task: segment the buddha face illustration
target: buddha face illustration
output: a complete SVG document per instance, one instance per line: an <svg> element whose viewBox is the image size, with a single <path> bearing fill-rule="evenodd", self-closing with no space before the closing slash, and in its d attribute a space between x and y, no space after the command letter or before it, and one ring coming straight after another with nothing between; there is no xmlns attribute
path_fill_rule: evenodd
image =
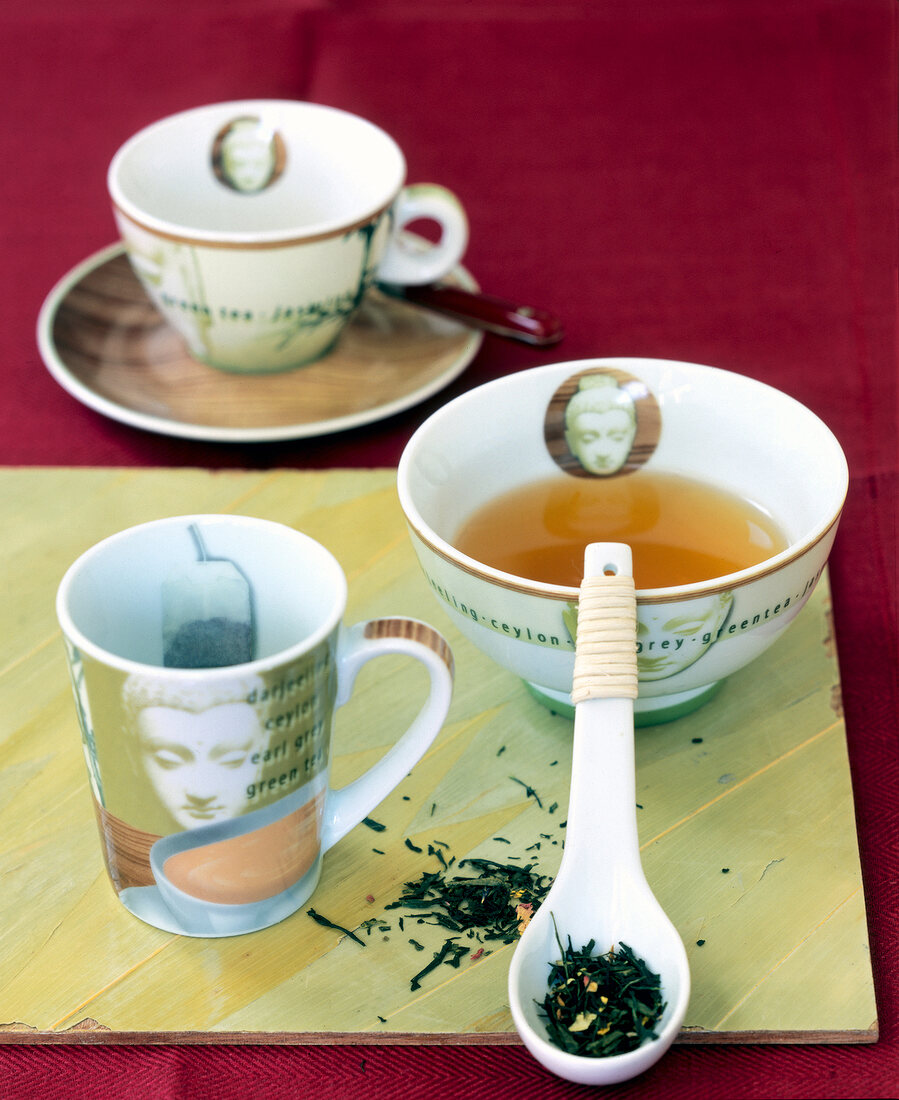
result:
<svg viewBox="0 0 899 1100"><path fill-rule="evenodd" d="M162 804L182 829L188 829L237 816L247 808L247 788L259 780L262 757L268 741L258 709L246 701L256 685L247 680L224 691L213 686L172 690L166 686L146 681L125 685L126 706L131 715L131 732L139 761Z"/></svg>
<svg viewBox="0 0 899 1100"><path fill-rule="evenodd" d="M233 189L246 194L252 194L263 190L271 184L280 172L279 159L279 140L276 134L262 125L258 119L249 117L235 120L224 129L216 140L213 157L215 170L219 179Z"/></svg>
<svg viewBox="0 0 899 1100"><path fill-rule="evenodd" d="M588 473L601 476L613 475L625 465L638 427L633 399L628 392L619 387L614 377L608 374L591 374L582 378L577 390L568 402L565 411L565 438L569 449Z"/></svg>
<svg viewBox="0 0 899 1100"><path fill-rule="evenodd" d="M664 679L683 671L702 657L715 642L726 620L733 601L732 593L722 592L703 598L657 607L652 605L641 607L637 629L638 657L638 677L643 681Z"/></svg>

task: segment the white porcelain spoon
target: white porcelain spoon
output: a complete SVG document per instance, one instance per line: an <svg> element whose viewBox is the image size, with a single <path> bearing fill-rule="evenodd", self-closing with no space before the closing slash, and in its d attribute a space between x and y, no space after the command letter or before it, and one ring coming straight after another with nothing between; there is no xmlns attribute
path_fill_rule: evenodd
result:
<svg viewBox="0 0 899 1100"><path fill-rule="evenodd" d="M594 543L587 547L579 607L574 688L575 714L570 798L562 863L551 889L521 937L511 960L508 986L510 1009L518 1032L531 1054L554 1074L577 1083L599 1085L625 1081L645 1071L663 1056L679 1031L690 999L690 973L681 937L651 891L643 873L636 822L633 703L636 692L636 624L630 547L614 543ZM599 1058L568 1053L549 1040L545 1023L537 1008L546 998L551 965L562 956L556 932L566 946L569 938L576 952L594 939L596 955L624 943L660 978L665 1009L655 1028L657 1037L626 1053Z"/></svg>

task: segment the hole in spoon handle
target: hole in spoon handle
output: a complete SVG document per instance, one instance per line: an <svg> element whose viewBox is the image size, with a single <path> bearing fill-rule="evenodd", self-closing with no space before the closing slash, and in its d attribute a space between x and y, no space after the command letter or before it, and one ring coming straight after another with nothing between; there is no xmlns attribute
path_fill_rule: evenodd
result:
<svg viewBox="0 0 899 1100"><path fill-rule="evenodd" d="M584 577L611 575L632 577L632 554L630 546L622 543L606 542L589 543L585 549L584 568Z"/></svg>

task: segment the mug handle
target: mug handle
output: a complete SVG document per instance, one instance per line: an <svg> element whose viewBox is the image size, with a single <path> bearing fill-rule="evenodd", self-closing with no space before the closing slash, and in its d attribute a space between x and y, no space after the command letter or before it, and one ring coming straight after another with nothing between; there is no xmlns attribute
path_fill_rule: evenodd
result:
<svg viewBox="0 0 899 1100"><path fill-rule="evenodd" d="M383 282L404 285L420 285L433 282L449 274L462 258L468 243L468 221L462 205L452 192L436 184L416 184L404 188L394 206L393 214L394 224L393 233L378 267L378 279ZM441 236L437 243L426 248L412 247L408 237L403 236L403 228L416 219L435 220L441 226Z"/></svg>
<svg viewBox="0 0 899 1100"><path fill-rule="evenodd" d="M429 748L442 726L448 712L453 690L454 664L452 652L447 642L435 629L420 621L398 617L373 620L357 624L343 633L338 646L337 661L338 686L335 709L348 701L358 672L369 659L389 654L398 654L416 658L426 667L430 680L428 698L408 729L380 760L361 776L340 789L327 789L322 826L321 851L325 852L361 821L396 787Z"/></svg>

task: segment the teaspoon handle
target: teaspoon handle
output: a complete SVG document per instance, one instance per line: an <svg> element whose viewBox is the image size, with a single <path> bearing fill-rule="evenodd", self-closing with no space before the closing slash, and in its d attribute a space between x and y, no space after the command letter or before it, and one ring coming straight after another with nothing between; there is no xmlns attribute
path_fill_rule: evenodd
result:
<svg viewBox="0 0 899 1100"><path fill-rule="evenodd" d="M566 844L566 862L592 859L591 849L606 837L614 837L614 844L609 843L607 859L639 867L639 841L636 823L633 700L637 697L636 630L636 604L631 551L626 544L593 542L585 550L584 577L579 594L576 653L572 699L575 704L572 773Z"/></svg>
<svg viewBox="0 0 899 1100"><path fill-rule="evenodd" d="M548 311L478 292L470 291L448 284L431 284L420 286L400 286L380 282L379 286L382 291L410 302L462 320L473 326L507 338L535 346L549 346L559 342L565 335L560 319Z"/></svg>
<svg viewBox="0 0 899 1100"><path fill-rule="evenodd" d="M603 847L606 866L617 863L639 867L639 844L635 799L635 760L633 734L633 701L629 699L595 699L579 703L576 710L572 755L572 781L569 800L564 867L595 858L597 846Z"/></svg>

